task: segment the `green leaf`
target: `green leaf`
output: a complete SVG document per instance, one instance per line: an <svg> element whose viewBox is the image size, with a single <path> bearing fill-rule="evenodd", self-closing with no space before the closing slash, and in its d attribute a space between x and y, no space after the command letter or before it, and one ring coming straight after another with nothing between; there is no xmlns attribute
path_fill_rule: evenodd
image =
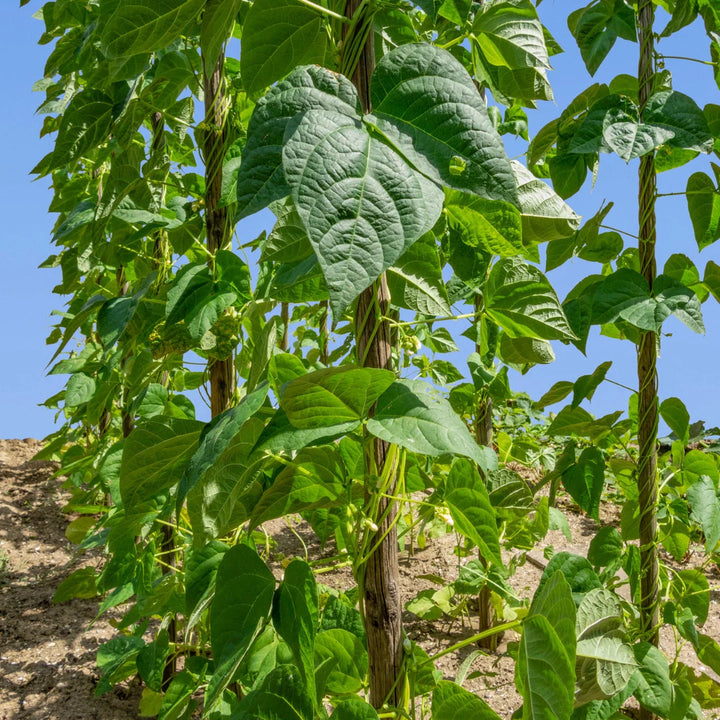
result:
<svg viewBox="0 0 720 720"><path fill-rule="evenodd" d="M548 364L554 362L555 355L551 345L548 341L525 337L513 338L503 332L498 349L498 357L505 363L525 366L523 372L528 367L535 364Z"/></svg>
<svg viewBox="0 0 720 720"><path fill-rule="evenodd" d="M700 251L720 239L720 196L715 185L710 177L704 173L698 172L689 177L686 188L688 209L693 226L695 238Z"/></svg>
<svg viewBox="0 0 720 720"><path fill-rule="evenodd" d="M377 712L374 708L363 700L357 697L344 700L336 705L331 715L329 720L379 720Z"/></svg>
<svg viewBox="0 0 720 720"><path fill-rule="evenodd" d="M270 385L264 383L243 398L238 405L223 412L215 417L204 428L199 440L198 448L192 456L185 472L178 492L177 505L181 506L186 496L201 479L206 472L213 466L235 436L242 431L243 425L264 405Z"/></svg>
<svg viewBox="0 0 720 720"><path fill-rule="evenodd" d="M283 167L287 181L293 189L293 198L325 277L334 313L337 319L364 289L368 287L420 237L432 228L441 212L443 195L439 188L413 169L392 149L372 136L359 121L337 113L309 110L295 120L283 149Z"/></svg>
<svg viewBox="0 0 720 720"><path fill-rule="evenodd" d="M568 720L572 711L574 696L574 669L566 649L548 619L542 615L533 615L524 620L515 672L515 681L518 689L524 700L522 715L523 720Z"/></svg>
<svg viewBox="0 0 720 720"><path fill-rule="evenodd" d="M597 3L593 3L570 14L568 21L569 28L576 40L589 74L593 76L614 45L618 37L632 41L636 41L635 16L633 9L622 0L602 0Z"/></svg>
<svg viewBox="0 0 720 720"><path fill-rule="evenodd" d="M114 105L112 99L103 93L93 89L87 89L75 95L62 116L54 150L52 154L53 168L58 168L78 160L82 155L107 141L111 131Z"/></svg>
<svg viewBox="0 0 720 720"><path fill-rule="evenodd" d="M564 199L568 198L578 192L584 183L587 175L587 168L584 155L568 154L553 155L548 162L550 174L554 189L559 196Z"/></svg>
<svg viewBox="0 0 720 720"><path fill-rule="evenodd" d="M345 367L329 368L304 375L288 383L280 399L280 406L284 411L292 425L299 429L330 428L336 426L345 427L348 432L355 428L366 415L377 400L395 380L394 374L387 370L368 368Z"/></svg>
<svg viewBox="0 0 720 720"><path fill-rule="evenodd" d="M518 184L519 204L521 214L523 243L528 244L537 244L574 236L580 224L580 218L548 184L537 178L519 162L513 160L512 167Z"/></svg>
<svg viewBox="0 0 720 720"><path fill-rule="evenodd" d="M355 635L341 628L335 628L318 633L315 640L315 662L316 666L326 661L331 661L333 669L329 673L326 683L326 689L335 694L355 693L360 690L368 670L368 656L361 640Z"/></svg>
<svg viewBox="0 0 720 720"><path fill-rule="evenodd" d="M669 90L655 93L650 97L643 116L644 122L648 125L673 134L667 141L668 146L708 153L712 151L714 139L709 130L707 120L702 110L691 97L679 92Z"/></svg>
<svg viewBox="0 0 720 720"><path fill-rule="evenodd" d="M692 513L692 518L700 524L705 538L706 551L708 555L714 551L720 539L720 503L718 499L715 485L709 477L701 476L699 480L687 489L687 497Z"/></svg>
<svg viewBox="0 0 720 720"><path fill-rule="evenodd" d="M292 513L308 510L319 507L330 507L340 502L346 493L343 465L338 453L331 447L305 448L292 460L287 462L286 466L260 498L253 509L250 524L254 527L266 521Z"/></svg>
<svg viewBox="0 0 720 720"><path fill-rule="evenodd" d="M672 432L685 444L689 441L690 421L690 416L683 402L678 398L671 397L660 403L659 410L662 418L667 424Z"/></svg>
<svg viewBox="0 0 720 720"><path fill-rule="evenodd" d="M189 460L195 452L203 425L197 421L175 418L160 417L150 419L136 426L124 443L120 476L120 491L124 505L128 510L136 507L141 508L146 501L159 493L172 487L179 482Z"/></svg>
<svg viewBox="0 0 720 720"><path fill-rule="evenodd" d="M401 46L385 55L378 64L372 77L371 92L372 106L380 128L412 164L429 177L448 187L469 191L484 198L517 204L517 189L514 175L500 138L488 117L484 100L464 67L449 52L427 44L410 44ZM457 172L458 163L462 171Z"/></svg>
<svg viewBox="0 0 720 720"><path fill-rule="evenodd" d="M72 375L68 381L65 393L65 403L67 407L71 408L77 407L91 400L97 388L97 384L96 380L85 373L81 372Z"/></svg>
<svg viewBox="0 0 720 720"><path fill-rule="evenodd" d="M109 59L126 59L134 55L152 52L163 48L188 32L205 4L205 0L124 0L120 2L104 2L113 9L102 26L100 47Z"/></svg>
<svg viewBox="0 0 720 720"><path fill-rule="evenodd" d="M215 66L227 40L230 38L242 0L208 0L203 13L200 37L200 45L205 68L209 75Z"/></svg>
<svg viewBox="0 0 720 720"><path fill-rule="evenodd" d="M602 451L595 447L589 447L584 449L576 463L573 464L562 473L562 481L563 485L580 507L594 519L599 521L599 505L605 481L605 463Z"/></svg>
<svg viewBox="0 0 720 720"><path fill-rule="evenodd" d="M602 526L597 532L590 542L587 555L588 560L596 567L606 567L610 565L621 558L623 550L623 544L622 537L616 528L609 526Z"/></svg>
<svg viewBox="0 0 720 720"><path fill-rule="evenodd" d="M137 667L138 673L149 688L159 693L162 688L164 670L169 651L169 635L167 630L163 629L158 632L153 641L143 647L140 651L137 658Z"/></svg>
<svg viewBox="0 0 720 720"><path fill-rule="evenodd" d="M506 2L494 3L477 13L473 27L473 33L480 46L486 61L493 65L513 70L524 68L534 68L551 69L542 25L531 2L524 0L520 2Z"/></svg>
<svg viewBox="0 0 720 720"><path fill-rule="evenodd" d="M296 263L307 258L314 253L302 221L292 201L288 199L277 207L273 206L277 219L272 231L267 237L259 262Z"/></svg>
<svg viewBox="0 0 720 720"><path fill-rule="evenodd" d="M99 696L111 690L113 684L126 679L136 673L136 665L135 660L138 654L145 645L143 639L133 636L120 636L111 639L99 647L97 653L97 666L102 674L95 691L95 697Z"/></svg>
<svg viewBox="0 0 720 720"><path fill-rule="evenodd" d="M215 671L206 690L205 708L210 710L220 698L225 689L232 680L237 669L270 615L275 587L275 579L270 571L254 550L245 545L238 545L229 549L224 555L217 572L215 595L210 609L211 643L215 665Z"/></svg>
<svg viewBox="0 0 720 720"><path fill-rule="evenodd" d="M641 642L633 646L635 659L638 664L638 684L634 694L643 707L663 717L669 714L672 702L672 689L667 658L656 648L648 642Z"/></svg>
<svg viewBox="0 0 720 720"><path fill-rule="evenodd" d="M98 594L96 573L94 568L90 567L78 569L74 571L60 583L53 597L53 602L58 603L65 602L74 598L88 599L95 598Z"/></svg>
<svg viewBox="0 0 720 720"><path fill-rule="evenodd" d="M459 532L471 540L478 546L480 553L486 560L502 564L495 512L489 498L487 490L474 464L463 458L459 458L454 461L446 482L445 499L456 527Z"/></svg>
<svg viewBox="0 0 720 720"><path fill-rule="evenodd" d="M237 220L248 216L264 208L272 202L286 197L290 192L282 167L282 150L286 128L291 120L307 110L314 108L344 114L349 117L357 117L361 109L356 90L350 81L342 75L314 66L297 68L284 80L269 90L256 105L247 128L247 142L242 155L242 163L238 177L237 190Z"/></svg>
<svg viewBox="0 0 720 720"><path fill-rule="evenodd" d="M497 458L492 450L477 445L464 422L456 415L448 401L438 396L434 389L421 380L400 380L393 383L378 400L375 415L367 421L367 431L379 438L425 455L435 456L447 453L468 457L474 460L484 472L497 467Z"/></svg>
<svg viewBox="0 0 720 720"><path fill-rule="evenodd" d="M279 634L291 648L295 661L305 680L309 694L315 698L314 655L315 640L318 623L318 594L314 575L309 565L301 560L295 559L286 567L282 583L276 593L273 611L273 622Z"/></svg>
<svg viewBox="0 0 720 720"><path fill-rule="evenodd" d="M585 692L580 696L582 701L610 698L625 688L637 669L637 665L632 648L619 637L608 634L579 639L577 645L578 683L584 686ZM591 688L590 683L596 686Z"/></svg>
<svg viewBox="0 0 720 720"><path fill-rule="evenodd" d="M538 588L533 598L527 618L542 616L546 618L552 627L561 643L564 647L570 664L574 666L575 656L576 632L576 610L570 586L561 571L557 570Z"/></svg>
<svg viewBox="0 0 720 720"><path fill-rule="evenodd" d="M427 233L409 247L394 266L388 269L387 280L393 304L425 315L442 316L451 314L451 310L442 276L442 271L434 235Z"/></svg>
<svg viewBox="0 0 720 720"><path fill-rule="evenodd" d="M499 720L499 717L482 698L449 681L441 680L433 691L432 702L432 720L456 720L461 717L470 718L474 720Z"/></svg>
<svg viewBox="0 0 720 720"><path fill-rule="evenodd" d="M586 593L595 588L599 588L602 584L598 576L586 558L563 551L555 554L548 563L536 592L540 592L542 587L558 570L562 572L574 595L580 595Z"/></svg>
<svg viewBox="0 0 720 720"><path fill-rule="evenodd" d="M237 712L232 716L237 720L313 720L314 700L307 692L303 678L297 669L291 665L281 664L271 670L263 681L261 686L251 691L241 702Z"/></svg>
<svg viewBox="0 0 720 720"><path fill-rule="evenodd" d="M574 391L573 396L572 407L576 407L585 399L591 400L596 390L605 379L607 372L612 365L612 361L606 361L597 367L592 374L579 377L573 387Z"/></svg>
<svg viewBox="0 0 720 720"><path fill-rule="evenodd" d="M710 592L708 580L701 571L694 569L685 569L677 572L670 584L669 593L672 600L682 607L690 609L695 617L698 625L702 625L707 621L710 603Z"/></svg>
<svg viewBox="0 0 720 720"><path fill-rule="evenodd" d="M187 555L184 568L185 572L185 590L186 615L191 618L195 609L203 598L207 596L209 589L214 592L216 575L220 564L228 548L224 543L214 540L203 547L191 547Z"/></svg>
<svg viewBox="0 0 720 720"><path fill-rule="evenodd" d="M565 340L575 339L556 294L546 277L536 268L519 259L510 258L498 260L493 266L486 284L485 297L485 308L489 316L512 337L533 337L546 340L560 339Z"/></svg>
<svg viewBox="0 0 720 720"><path fill-rule="evenodd" d="M257 94L299 66L316 63L322 64L325 54L326 34L323 28L323 18L319 12L296 0L254 0L244 22L242 52L240 57L242 78L247 92L252 95Z"/></svg>
<svg viewBox="0 0 720 720"><path fill-rule="evenodd" d="M460 233L464 243L472 247L478 247L486 253L503 257L508 257L520 254L524 251L520 213L514 206L506 202L488 200L472 194L455 190L446 191L445 210L449 224Z"/></svg>

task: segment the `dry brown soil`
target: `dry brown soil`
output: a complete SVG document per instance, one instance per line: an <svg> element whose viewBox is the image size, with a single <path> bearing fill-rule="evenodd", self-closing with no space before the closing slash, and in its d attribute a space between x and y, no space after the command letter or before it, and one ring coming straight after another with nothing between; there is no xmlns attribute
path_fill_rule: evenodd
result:
<svg viewBox="0 0 720 720"><path fill-rule="evenodd" d="M52 474L53 464L30 459L41 447L36 440L0 440L0 720L129 720L136 717L141 688L137 681L121 685L99 698L93 697L98 678L95 662L97 646L115 635L106 618L94 622L98 604L96 600L76 600L56 606L51 601L57 586L72 569L99 563L97 556L74 557L74 546L65 538L65 529L73 517L60 512L68 497ZM506 647L518 636L507 632L496 654L475 659L471 671L482 675L467 680L464 686L482 696L501 716L508 718L521 702L514 688L513 664ZM418 580L419 575L439 575L450 581L457 577L458 559L453 555L454 536L447 535L428 544L428 548L401 555L402 592L406 601L423 588L434 587L430 581ZM598 525L566 502L565 510L573 536L571 543L558 531L551 531L543 544L530 553L538 564L527 563L513 576L512 584L519 597L530 597L539 581L545 545L584 555ZM407 633L432 655L476 633L475 620L429 623L406 612L404 619ZM267 528L276 541L276 552L291 557L305 553L301 538L314 559L322 552L308 528L294 519L274 521ZM712 592L710 615L703 632L720 638L720 575L714 567L709 575ZM474 645L440 659L437 664L447 679L454 679L463 660L476 649ZM353 584L347 567L320 576L321 582L340 589ZM617 522L614 506L603 506L602 524ZM681 657L685 662L710 674L686 648ZM702 558L702 548L696 548L684 568L698 565ZM667 650L673 646L668 634L662 638Z"/></svg>

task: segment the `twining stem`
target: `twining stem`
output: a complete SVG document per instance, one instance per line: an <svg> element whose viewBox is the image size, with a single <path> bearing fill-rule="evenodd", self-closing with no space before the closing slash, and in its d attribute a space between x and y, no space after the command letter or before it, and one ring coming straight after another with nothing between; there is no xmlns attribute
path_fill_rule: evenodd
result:
<svg viewBox="0 0 720 720"><path fill-rule="evenodd" d="M658 335L654 332L642 332L638 350L638 488L639 492L641 585L640 590L640 619L644 638L657 647L659 640L659 604L657 526L657 450L658 404L656 363ZM640 270L647 282L652 294L656 273L655 245L656 241L656 220L655 205L657 194L657 180L653 152L640 158L639 179L639 252ZM654 7L652 0L640 0L638 10L638 26L640 46L640 56L638 69L639 91L639 110L641 123L651 94L654 71L654 37L653 33ZM654 717L653 713L643 709L641 717L645 720Z"/></svg>
<svg viewBox="0 0 720 720"><path fill-rule="evenodd" d="M380 496L376 514L378 528L369 542L374 549L362 570L362 600L369 659L369 701L376 709L386 704L397 707L402 704L404 684L400 584L397 552L396 503ZM365 367L392 369L392 334L390 322L386 319L390 298L386 279L384 274L358 297L355 320L357 359ZM356 13L367 10L367 0L346 0L345 15L354 19L353 25L344 27L343 48L343 69L351 78L358 92L364 111L370 112L370 80L374 67L374 47L371 17L369 24ZM365 464L366 498L372 493L376 478L383 475L390 445L376 438L368 437ZM394 483L385 490L393 495Z"/></svg>
<svg viewBox="0 0 720 720"><path fill-rule="evenodd" d="M221 53L213 69L205 68L204 81L205 103L205 135L203 145L205 164L206 193L205 200L205 219L208 249L213 256L228 244L231 236L231 226L227 208L219 206L222 193L222 170L227 144L227 133L226 126L228 103L223 90L224 72L224 54ZM211 413L214 418L230 406L235 387L235 374L232 355L229 359L213 361L209 366Z"/></svg>

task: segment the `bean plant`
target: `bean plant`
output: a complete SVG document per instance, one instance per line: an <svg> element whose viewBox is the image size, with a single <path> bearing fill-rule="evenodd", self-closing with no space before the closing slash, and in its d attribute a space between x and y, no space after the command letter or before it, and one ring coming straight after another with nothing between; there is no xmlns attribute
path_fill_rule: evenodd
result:
<svg viewBox="0 0 720 720"><path fill-rule="evenodd" d="M542 23L541 0L54 0L41 7L42 44L54 43L36 90L45 93L43 134L55 134L55 147L33 170L52 181L56 252L43 264L63 272L55 291L66 299L47 343L56 346L51 372L70 376L63 391L46 402L62 422L40 455L57 461L71 495L68 537L105 558L100 570L77 569L59 586L55 600L100 597L99 615L111 613L117 635L98 649L99 695L136 674L143 682L141 716L252 719L497 718L504 713L461 686L474 654L453 682L436 669L437 658L476 643L495 653L499 635L512 632L519 719L613 718L631 697L645 716L683 720L720 706L718 684L678 659L683 643L692 647L701 663L720 674L720 645L703 631L711 594L703 569L678 568L693 542L703 542L708 566L717 556L720 528L715 430L692 422L680 398L658 399L655 363L664 320L672 315L702 333L701 302L720 297L720 268L710 260L703 273L680 251L655 273L656 175L720 150L720 105L702 107L674 87L661 53L663 39L701 20L709 37L716 83L720 11L713 0L596 0L571 10L566 20L592 76L619 39L638 43L639 71L591 86L531 138L534 110L554 98L547 74L561 47ZM553 340L585 349L592 326L638 346L638 385L624 411L596 419L582 406L608 378L611 362L578 379L559 382L535 401L511 390L508 372L554 361ZM605 226L611 203L583 222L569 202L608 151L639 165L639 230L620 233ZM620 523L600 526L585 557L552 550L532 599L513 592L509 578L551 528L570 532L557 498L563 490L580 511L599 522L602 500L622 506ZM457 537L458 577L434 579L437 589L402 598L397 557L452 531ZM684 191L698 246L702 250L720 238L720 169L713 163L713 177L698 169ZM464 640L431 656L403 631L403 615L478 623ZM574 256L601 264L561 301L546 274ZM292 531L299 515L312 540L296 558L283 556L268 529L284 519ZM353 580L340 589L322 581L337 566L350 568ZM273 222L255 238L247 218L261 212ZM667 656L657 648L662 627L678 651ZM507 138L523 145L523 163L508 157ZM458 367L451 361L468 341L475 348ZM196 419L198 399L210 407L209 422ZM570 404L548 417L543 410L572 396ZM659 415L672 433L657 441ZM668 17L664 30L655 27L657 9Z"/></svg>

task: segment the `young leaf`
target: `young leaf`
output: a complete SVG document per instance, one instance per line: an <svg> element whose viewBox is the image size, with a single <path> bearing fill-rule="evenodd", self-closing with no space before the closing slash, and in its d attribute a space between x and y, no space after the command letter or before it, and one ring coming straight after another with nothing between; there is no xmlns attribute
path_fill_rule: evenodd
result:
<svg viewBox="0 0 720 720"><path fill-rule="evenodd" d="M394 266L388 269L387 280L393 304L425 315L436 316L450 315L451 310L442 274L435 238L431 233L426 233L405 252Z"/></svg>
<svg viewBox="0 0 720 720"><path fill-rule="evenodd" d="M502 564L495 512L488 496L488 492L474 464L463 458L459 458L454 461L446 483L445 498L455 525L460 532L475 543L486 560Z"/></svg>
<svg viewBox="0 0 720 720"><path fill-rule="evenodd" d="M580 218L548 184L537 178L519 162L513 160L512 167L518 184L519 204L521 214L523 243L528 244L537 244L572 237L580 226Z"/></svg>
<svg viewBox="0 0 720 720"><path fill-rule="evenodd" d="M516 207L506 202L492 201L467 193L455 190L446 191L445 210L449 224L457 230L466 244L472 247L477 247L489 254L508 257L520 254L524 251L520 214Z"/></svg>
<svg viewBox="0 0 720 720"><path fill-rule="evenodd" d="M256 0L251 5L244 24L241 63L241 72L246 91L252 95L257 94L299 66L316 63L321 64L325 56L326 34L323 29L323 18L319 12L296 0Z"/></svg>
<svg viewBox="0 0 720 720"><path fill-rule="evenodd" d="M226 552L217 571L216 590L210 610L211 640L215 669L206 692L205 708L211 709L220 698L227 685L231 682L236 671L270 614L275 586L275 579L270 571L254 550L245 545L236 545Z"/></svg>
<svg viewBox="0 0 720 720"><path fill-rule="evenodd" d="M197 421L165 417L158 417L139 424L125 441L120 472L120 490L124 506L129 509L135 506L141 507L144 502L179 482L183 472L191 456L195 452L203 425Z"/></svg>
<svg viewBox="0 0 720 720"><path fill-rule="evenodd" d="M490 317L512 337L533 337L546 340L560 339L565 340L575 339L556 294L546 277L536 268L518 259L509 258L499 260L492 268L486 285L485 308Z"/></svg>
<svg viewBox="0 0 720 720"><path fill-rule="evenodd" d="M687 491L687 497L692 513L693 519L699 523L705 536L706 553L710 554L714 551L720 539L720 501L717 496L715 485L709 477L701 476Z"/></svg>
<svg viewBox="0 0 720 720"><path fill-rule="evenodd" d="M659 408L662 419L666 422L672 432L685 444L689 441L690 420L690 416L683 402L677 398L672 397L661 402Z"/></svg>
<svg viewBox="0 0 720 720"><path fill-rule="evenodd" d="M104 3L112 8L110 16L103 22L100 47L109 59L125 59L137 54L148 53L161 49L168 45L187 32L205 4L205 0L127 0L122 2Z"/></svg>
<svg viewBox="0 0 720 720"><path fill-rule="evenodd" d="M278 632L291 648L295 661L305 679L309 695L315 697L314 655L315 639L318 622L318 600L317 587L312 570L308 564L301 560L297 559L291 562L285 570L283 581L276 592L273 610L273 622Z"/></svg>
<svg viewBox="0 0 720 720"><path fill-rule="evenodd" d="M499 717L483 699L452 682L443 680L437 684L432 697L432 720L455 720L460 717L471 718L475 720L499 720Z"/></svg>

